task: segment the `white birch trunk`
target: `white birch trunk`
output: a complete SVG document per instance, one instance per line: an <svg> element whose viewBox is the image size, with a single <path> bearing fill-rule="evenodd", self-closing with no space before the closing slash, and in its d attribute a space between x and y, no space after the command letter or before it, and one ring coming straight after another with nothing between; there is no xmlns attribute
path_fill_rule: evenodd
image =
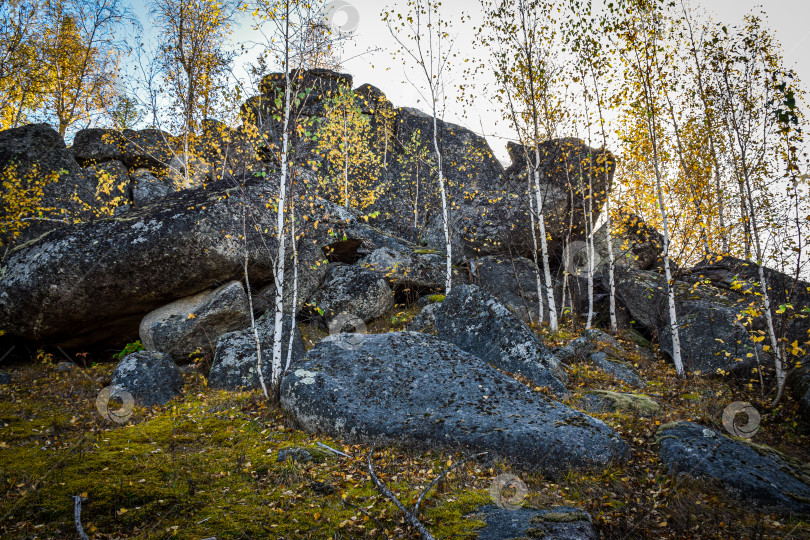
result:
<svg viewBox="0 0 810 540"><path fill-rule="evenodd" d="M450 294L452 286L452 254L449 217L448 204L442 164L442 157L438 143L438 137L436 111L435 99L434 97L433 112L433 138L434 150L437 156L439 186L442 203L442 211L446 253L446 271L445 294Z"/></svg>
<svg viewBox="0 0 810 540"><path fill-rule="evenodd" d="M544 317L544 301L543 297L541 272L538 257L538 247L536 227L534 203L531 194L531 172L527 155L527 191L529 203L529 209L531 224L531 232L533 243L533 254L539 310L538 317L538 325L542 324Z"/></svg>
<svg viewBox="0 0 810 540"><path fill-rule="evenodd" d="M610 330L615 335L618 331L616 311L615 286L615 282L614 267L615 263L612 242L612 235L611 231L612 225L612 220L610 214L610 190L608 186L606 198L605 210L606 214L606 222L605 226L608 256L609 292Z"/></svg>
<svg viewBox="0 0 810 540"><path fill-rule="evenodd" d="M285 97L281 163L281 173L279 183L279 196L277 212L277 227L278 249L276 256L274 272L275 292L275 312L272 363L272 386L275 394L279 387L282 368L282 337L284 277L286 253L286 236L284 232L286 218L285 214L286 206L286 194L288 170L289 129L289 123L291 104L291 81L289 71L289 55L285 57ZM287 22L287 31L289 31L289 22Z"/></svg>
<svg viewBox="0 0 810 540"><path fill-rule="evenodd" d="M656 181L657 193L662 220L663 230L663 257L668 298L668 303L670 324L673 347L673 360L678 376L684 376L684 369L682 359L677 316L675 298L675 293L672 280L669 255L669 242L668 219L666 208L664 204L660 174L658 170L657 161L657 153L654 149L656 164Z"/></svg>
<svg viewBox="0 0 810 540"><path fill-rule="evenodd" d="M587 207L587 212L585 221L586 229L586 246L588 261L587 290L588 292L588 312L586 320L586 330L591 328L593 320L594 306L594 283L593 279L594 271L594 251L593 240L594 242L593 219L592 182L589 180L588 184L589 188L587 205L582 205ZM580 180L582 176L580 162Z"/></svg>
<svg viewBox="0 0 810 540"><path fill-rule="evenodd" d="M557 315L554 296L553 286L550 269L544 219L543 204L540 188L539 175L539 163L540 159L539 146L535 146L534 180L534 184L540 234L540 242L542 251L543 269L545 277L547 291L550 328L555 333L558 329Z"/></svg>
<svg viewBox="0 0 810 540"><path fill-rule="evenodd" d="M288 342L287 357L285 367L283 373L287 373L291 367L293 347L295 335L297 306L298 296L298 257L297 244L295 236L295 227L294 223L295 219L294 209L291 205L291 230L290 234L293 257L293 290L291 314L291 320L290 333Z"/></svg>

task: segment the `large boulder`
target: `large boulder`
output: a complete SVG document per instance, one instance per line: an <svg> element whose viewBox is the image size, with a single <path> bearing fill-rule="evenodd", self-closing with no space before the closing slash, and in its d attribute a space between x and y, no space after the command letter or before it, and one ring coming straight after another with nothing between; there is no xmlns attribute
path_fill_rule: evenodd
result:
<svg viewBox="0 0 810 540"><path fill-rule="evenodd" d="M774 316L775 330L778 336L784 335L790 343L797 341L801 344L810 342L810 282L798 279L796 275L791 275L766 267L762 267ZM731 290L739 297L761 295L760 266L753 262L728 256L724 256L703 261L691 270L690 278L710 281L714 285L726 291ZM757 324L759 329L765 329L764 317L758 317ZM785 310L778 310L778 306L786 306Z"/></svg>
<svg viewBox="0 0 810 540"><path fill-rule="evenodd" d="M93 179L93 183L96 187L96 197L90 203L93 209L94 214L98 216L109 216L128 207L132 201L132 180L128 171L124 164L119 161L108 161L87 166L83 171Z"/></svg>
<svg viewBox="0 0 810 540"><path fill-rule="evenodd" d="M761 352L756 351L747 328L742 324L740 315L747 305L738 303L722 295L713 287L703 284L692 286L682 281L673 281L675 292L681 350L684 366L689 372L708 375L733 373L744 374L756 364L756 355L762 356ZM666 282L664 276L656 273L616 267L615 277L617 298L628 310L637 323L658 335L662 351L671 357L673 353Z"/></svg>
<svg viewBox="0 0 810 540"><path fill-rule="evenodd" d="M492 296L473 285L461 285L453 288L434 314L434 322L438 337L498 368L525 377L537 385L549 387L557 394L566 395L567 376L559 361L534 332Z"/></svg>
<svg viewBox="0 0 810 540"><path fill-rule="evenodd" d="M164 177L159 178L152 173L149 169L141 168L136 168L131 175L132 181L132 199L135 206L145 206L161 200L176 191L174 183Z"/></svg>
<svg viewBox="0 0 810 540"><path fill-rule="evenodd" d="M663 244L663 236L656 230L645 223L642 219L625 208L621 208L617 213L617 218L613 219L611 225L611 245L615 265L644 270L662 262ZM605 271L610 260L607 241L607 224L603 224L594 234L594 248L596 257L595 266L598 271Z"/></svg>
<svg viewBox="0 0 810 540"><path fill-rule="evenodd" d="M136 405L143 406L163 405L181 393L183 384L182 377L177 366L168 354L157 352L140 351L126 356L116 367L112 375L111 386L130 392Z"/></svg>
<svg viewBox="0 0 810 540"><path fill-rule="evenodd" d="M390 110L393 115L393 140L401 144L388 144L387 167L381 193L376 205L387 228L397 235L416 242L424 241L431 247L444 253L444 240L440 222L442 213L437 175L433 172L433 117L411 107ZM453 206L453 214L466 210L473 211L477 203L465 198L479 189L497 191L502 184L503 168L490 148L485 138L463 127L438 120L436 124L441 147L449 200ZM384 131L381 120L377 120L377 138L382 142ZM462 253L465 244L459 243L456 250L459 260L466 258ZM462 239L461 230L454 224L454 236ZM414 159L412 151L425 154L422 158ZM373 96L373 102L378 102L385 96ZM376 148L383 151L385 145L377 143Z"/></svg>
<svg viewBox="0 0 810 540"><path fill-rule="evenodd" d="M600 535L589 514L580 508L570 507L556 507L545 509L501 507L489 505L478 509L468 517L483 521L487 525L478 532L477 540L492 540L541 538L545 540L598 540Z"/></svg>
<svg viewBox="0 0 810 540"><path fill-rule="evenodd" d="M523 321L529 323L537 322L539 317L539 307L536 266L532 260L522 257L502 255L478 258L470 261L470 266L475 279L475 284L492 295L509 308ZM546 289L541 280L542 294L547 294ZM544 297L544 305L548 303Z"/></svg>
<svg viewBox="0 0 810 540"><path fill-rule="evenodd" d="M374 271L363 267L339 263L331 263L328 268L321 287L311 297L310 302L318 311L320 321L327 325L337 317L342 314L353 316L368 322L379 317L391 309L394 304L393 292L384 278Z"/></svg>
<svg viewBox="0 0 810 540"><path fill-rule="evenodd" d="M259 388L261 386L258 375L257 363L256 338L253 327L222 335L216 343L216 350L207 385L212 388L234 390ZM262 362L262 371L267 385L271 380L275 322L274 313L269 313L256 321L256 329L259 339ZM301 332L296 324L293 333L290 366L294 367L301 361L305 353ZM289 353L291 317L285 316L282 321L282 368L286 367Z"/></svg>
<svg viewBox="0 0 810 540"><path fill-rule="evenodd" d="M697 477L718 481L726 489L739 498L780 514L810 514L810 468L806 465L792 461L775 450L748 442L729 438L716 431L691 422L680 422L663 426L658 430L659 453L662 463L673 472L684 473Z"/></svg>
<svg viewBox="0 0 810 540"><path fill-rule="evenodd" d="M122 155L121 160L130 168L136 168L141 167L159 170L163 170L170 161L176 154L176 149L180 147L180 141L169 133L158 129L144 129L139 131L125 130L121 132L120 150Z"/></svg>
<svg viewBox="0 0 810 540"><path fill-rule="evenodd" d="M628 458L629 448L614 431L602 422L585 415L530 389L455 346L429 335L412 332L360 335L348 347L343 335L329 336L310 350L294 372L282 379L281 403L308 432L323 432L351 441L384 441L412 445L489 452L491 458L500 457L550 475L560 475L571 469L596 468Z"/></svg>
<svg viewBox="0 0 810 540"><path fill-rule="evenodd" d="M145 349L149 351L158 351L170 354L176 362L186 361L191 354L202 352L213 352L218 339L224 334L250 326L250 316L247 296L241 282L233 281L215 289L206 291L178 300L151 312L144 317L140 325L139 334Z"/></svg>
<svg viewBox="0 0 810 540"><path fill-rule="evenodd" d="M90 128L78 131L74 137L73 143L70 149L76 160L85 167L100 163L111 161L124 161L124 154L122 149L126 142L121 132L113 129L95 128Z"/></svg>
<svg viewBox="0 0 810 540"><path fill-rule="evenodd" d="M172 196L160 204L127 212L122 216L56 229L34 242L12 249L0 267L0 327L12 335L36 342L85 347L97 343L120 345L137 338L139 324L144 315L175 300L196 294L219 284L244 277L245 241L240 237L243 233L240 204L250 205L252 218L263 228L273 229L275 214L265 206L273 194L270 183L261 182L241 188L183 192ZM272 236L261 237L249 229L247 247L251 279L257 282L271 278L271 265L266 254L272 247Z"/></svg>
<svg viewBox="0 0 810 540"><path fill-rule="evenodd" d="M7 194L9 188L32 193L41 185L41 198L26 203L35 205L41 210L37 214L18 216L7 212L15 210L12 205L0 205L0 219L33 218L26 223L18 237L7 236L0 239L0 243L7 245L19 244L76 219L83 219L92 215L91 209L96 192L93 176L85 174L68 149L59 133L47 124L30 124L21 127L0 131L0 193ZM19 202L19 195L13 195Z"/></svg>
<svg viewBox="0 0 810 540"><path fill-rule="evenodd" d="M439 291L444 289L446 276L445 258L433 252L417 252L404 246L399 249L384 247L379 248L362 258L357 264L375 271L386 279L397 294L407 299L414 300L426 294ZM454 270L454 275L459 273Z"/></svg>

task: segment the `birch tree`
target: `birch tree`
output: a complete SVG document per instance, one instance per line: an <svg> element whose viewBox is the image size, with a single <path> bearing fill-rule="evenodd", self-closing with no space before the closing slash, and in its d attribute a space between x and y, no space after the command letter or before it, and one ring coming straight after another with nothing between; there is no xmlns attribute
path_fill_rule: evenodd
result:
<svg viewBox="0 0 810 540"><path fill-rule="evenodd" d="M325 198L342 203L344 207L365 208L372 204L378 196L380 187L379 180L380 159L372 149L371 126L368 117L363 115L352 88L341 87L336 94L326 100L326 114L318 129L318 150L324 161L322 166L324 183L323 187Z"/></svg>
<svg viewBox="0 0 810 540"><path fill-rule="evenodd" d="M670 241L668 213L664 198L659 140L662 132L663 107L660 101L661 88L666 82L661 69L667 60L662 58L659 38L663 27L662 0L626 0L617 5L619 36L623 45L620 52L625 68L625 84L633 114L639 119L651 145L651 157L656 187L656 195L662 224L663 246L663 260L668 300L669 326L672 340L673 362L679 376L685 375L681 352L675 296L670 260Z"/></svg>
<svg viewBox="0 0 810 540"><path fill-rule="evenodd" d="M276 245L273 255L274 313L273 347L271 353L270 391L265 390L265 395L278 400L281 379L285 367L283 361L284 345L282 341L288 233L292 244L293 258L293 298L297 303L297 254L292 201L292 187L294 179L295 147L293 137L307 136L307 131L300 120L301 103L307 96L307 89L300 89L298 84L301 74L313 57L317 57L326 45L322 34L313 35L313 25L321 20L322 8L321 4L298 0L255 0L247 6L257 22L254 27L264 38L263 46L265 50L262 54L277 64L283 72L282 93L276 100L281 142L276 156L279 165L278 184L278 194L274 202L276 217L275 237ZM275 141L264 140L262 144L275 149ZM273 133L263 132L263 138L271 137ZM264 373L259 371L264 389ZM259 351L257 360L261 368L261 356ZM295 303L290 309L297 310Z"/></svg>
<svg viewBox="0 0 810 540"><path fill-rule="evenodd" d="M445 243L446 267L445 294L450 294L452 286L452 251L448 193L444 169L439 122L443 120L444 102L449 62L453 55L454 42L449 33L449 24L440 11L441 2L436 0L408 0L403 13L390 10L383 11L382 16L392 36L399 46L397 54L404 59L408 59L415 65L422 79L420 84L413 84L415 88L429 105L432 115L432 141L442 208L442 220Z"/></svg>
<svg viewBox="0 0 810 540"><path fill-rule="evenodd" d="M525 149L531 148L532 155L527 154L527 163L531 169L533 206L539 231L540 250L545 281L550 329L556 332L558 328L557 313L549 257L544 214L544 194L541 188L540 141L556 132L560 112L553 93L554 66L551 48L555 35L552 3L542 0L518 0L517 4L504 0L498 3L482 2L486 21L485 25L490 37L485 39L489 44L500 43L494 46L497 79L502 93L509 93L508 99L513 101L511 117L513 125Z"/></svg>
<svg viewBox="0 0 810 540"><path fill-rule="evenodd" d="M230 34L233 12L225 0L152 0L151 13L157 27L162 32L162 38L157 50L157 67L167 89L165 93L171 102L172 109L181 120L173 125L183 131L183 140L182 173L185 184L189 186L191 163L189 148L195 135L200 129L202 120L211 117L219 108L219 98L222 94L232 57L224 47Z"/></svg>
<svg viewBox="0 0 810 540"><path fill-rule="evenodd" d="M35 44L36 60L28 77L39 78L31 86L30 91L39 93L42 108L33 114L54 124L63 138L73 126L88 127L100 121L118 94L116 84L121 57L127 47L119 36L125 22L134 22L131 13L121 0L50 0L39 6L40 34Z"/></svg>

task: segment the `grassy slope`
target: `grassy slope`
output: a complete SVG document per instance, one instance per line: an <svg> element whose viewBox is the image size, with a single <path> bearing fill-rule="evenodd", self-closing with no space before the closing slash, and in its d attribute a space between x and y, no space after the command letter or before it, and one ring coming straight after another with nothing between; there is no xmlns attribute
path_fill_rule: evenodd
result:
<svg viewBox="0 0 810 540"><path fill-rule="evenodd" d="M0 535L4 538L74 538L71 495L87 494L82 520L91 538L346 538L416 538L389 501L377 493L364 468L368 447L347 445L343 442L301 432L283 413L267 404L258 393L211 392L200 374L185 375L185 395L162 408L138 409L125 426L102 419L93 406L98 391L110 381L111 363L59 374L52 364L40 362L16 371L13 385L0 388ZM669 365L646 355L635 345L625 341L626 357L651 384L647 393L665 406L656 418L641 418L629 411L594 415L616 428L634 449L631 462L594 473L573 473L556 481L511 469L502 463L468 463L441 483L424 506L424 522L439 538L473 538L481 523L463 517L488 500L487 490L494 476L503 472L518 472L531 491L526 503L537 508L569 503L590 511L606 538L642 538L809 538L810 523L764 515L709 484L685 477L673 478L661 465L654 451L657 426L674 420L690 420L718 427L723 408L734 400L752 401L762 413L762 427L755 440L806 462L810 451L810 438L797 432L794 403L787 401L774 412L756 403L757 390L716 381L677 379ZM461 455L386 447L374 454L377 472L410 505L426 484ZM570 366L571 405L577 406L583 393L590 389L633 391L583 361ZM315 463L277 463L278 450L292 446L314 448ZM412 311L390 315L391 324L376 323L369 331L397 330ZM353 456L341 458L315 445L319 441ZM546 340L562 344L574 336L563 332ZM320 333L305 327L307 340L317 339Z"/></svg>

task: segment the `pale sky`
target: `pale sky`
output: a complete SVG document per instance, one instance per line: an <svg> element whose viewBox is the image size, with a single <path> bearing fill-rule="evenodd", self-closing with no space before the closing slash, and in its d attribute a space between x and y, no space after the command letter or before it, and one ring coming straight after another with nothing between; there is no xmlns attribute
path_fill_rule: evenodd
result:
<svg viewBox="0 0 810 540"><path fill-rule="evenodd" d="M409 106L426 110L426 104L419 99L419 93L406 79L406 73L400 61L391 57L395 44L386 26L381 19L380 12L387 4L396 7L405 6L405 0L382 2L378 0L333 0L335 24L340 27L347 24L356 27L351 42L345 47L344 58L348 58L342 70L353 75L355 87L368 82L380 88L395 106ZM744 15L754 9L764 11L770 27L781 44L786 63L796 71L805 88L810 88L810 0L775 0L765 1L737 0L695 0L696 5L707 10L716 21L731 25L739 23ZM486 135L491 147L500 160L506 161L505 140L515 137L508 125L501 121L497 106L487 97L493 93L485 88L493 81L484 73L475 79L472 92L478 96L473 107L457 102L449 96L445 119ZM442 0L442 14L449 20L458 22L461 11L471 15L471 21L463 26L457 24L453 32L456 37L455 48L462 56L481 57L472 44L474 36L473 26L480 24L480 8L477 0ZM136 14L141 18L147 35L152 35L146 10L141 3L135 3ZM243 28L236 31L235 39L244 39L250 33ZM411 80L419 80L418 75L410 73ZM251 60L256 56L252 54L246 57Z"/></svg>
<svg viewBox="0 0 810 540"><path fill-rule="evenodd" d="M694 3L709 12L716 21L731 25L737 24L752 9L763 10L767 15L770 26L781 43L787 65L793 68L804 82L804 89L810 86L810 0L774 0L763 2L744 0L702 0ZM424 108L424 103L417 103L419 95L405 79L402 66L392 60L390 51L380 51L346 63L346 71L352 74L356 85L368 82L382 89L395 105ZM501 121L497 108L486 96L492 94L481 89L480 105L469 107L449 100L446 120L461 124L479 133L484 132L493 150L501 161L506 161L505 138L513 139L514 135L508 125ZM359 18L354 37L354 50L365 50L377 47L393 46L389 31L379 17L383 3L373 0L347 0L357 11ZM477 1L466 0L442 0L443 13L451 17L465 11L471 15L473 25L480 22L480 9ZM470 25L464 28L457 28L457 49L475 54L471 42L474 36ZM476 79L477 83L492 83L483 76Z"/></svg>

